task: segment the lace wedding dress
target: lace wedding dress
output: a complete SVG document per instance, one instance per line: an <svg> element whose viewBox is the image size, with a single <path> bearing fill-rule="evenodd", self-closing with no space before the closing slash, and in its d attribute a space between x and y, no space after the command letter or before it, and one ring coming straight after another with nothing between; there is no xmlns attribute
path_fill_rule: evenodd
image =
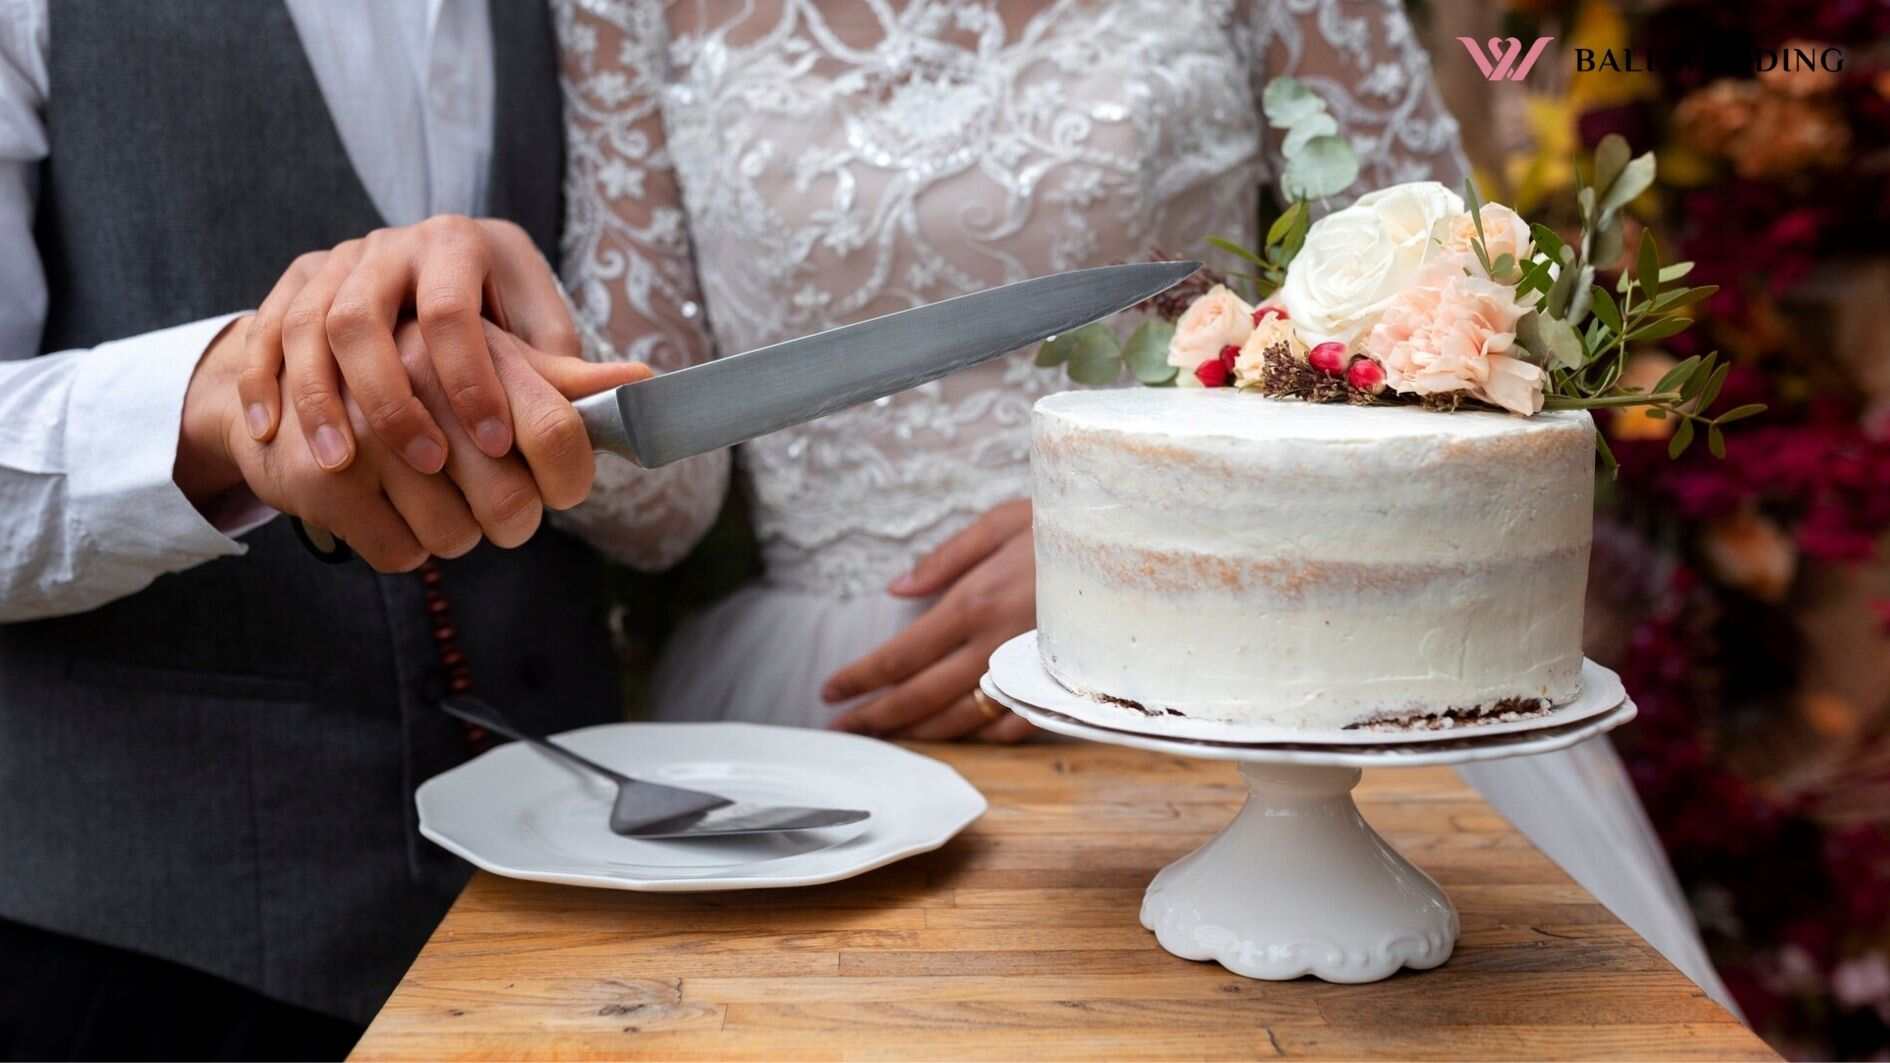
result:
<svg viewBox="0 0 1890 1063"><path fill-rule="evenodd" d="M1276 146L1256 103L1266 79L1291 73L1321 93L1363 162L1360 189L1431 176L1456 184L1465 172L1455 125L1431 89L1427 60L1396 0L556 0L566 82L569 159L566 282L596 351L669 369L1027 277L1168 251L1200 255L1207 234L1254 244L1257 204ZM1069 385L1022 352L890 398L744 444L734 464L752 499L766 577L683 626L659 666L651 699L659 718L823 725L838 712L817 697L822 680L899 631L925 608L882 591L917 559L996 503L1028 495L1029 410L1036 398ZM1593 892L1723 1001L1664 858L1612 749L1600 741L1567 754L1480 768L1465 774ZM604 552L642 568L676 562L709 526L730 483L731 455L718 452L649 472L603 456L593 497L565 520Z"/></svg>

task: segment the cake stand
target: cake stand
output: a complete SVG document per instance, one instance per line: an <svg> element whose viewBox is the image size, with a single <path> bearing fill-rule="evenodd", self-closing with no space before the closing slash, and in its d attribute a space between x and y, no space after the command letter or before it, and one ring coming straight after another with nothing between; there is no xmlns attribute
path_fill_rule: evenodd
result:
<svg viewBox="0 0 1890 1063"><path fill-rule="evenodd" d="M1331 982L1359 983L1385 979L1402 967L1429 969L1448 960L1460 932L1457 911L1437 884L1396 852L1363 820L1351 796L1364 767L1407 767L1499 759L1560 750L1620 726L1637 713L1612 673L1588 661L1581 697L1544 717L1545 725L1479 735L1473 726L1411 734L1379 733L1366 745L1356 731L1345 742L1246 743L1174 737L1136 731L1140 714L1124 709L1117 728L1094 723L1096 703L1051 684L1036 657L1032 632L1027 656L1017 640L994 655L981 685L986 694L1043 729L1071 737L1194 758L1236 761L1251 793L1235 819L1209 842L1159 872L1146 890L1140 918L1165 950L1191 960L1214 960L1235 974L1276 981L1310 975ZM1030 690L1034 701L1013 696L1015 690Z"/></svg>

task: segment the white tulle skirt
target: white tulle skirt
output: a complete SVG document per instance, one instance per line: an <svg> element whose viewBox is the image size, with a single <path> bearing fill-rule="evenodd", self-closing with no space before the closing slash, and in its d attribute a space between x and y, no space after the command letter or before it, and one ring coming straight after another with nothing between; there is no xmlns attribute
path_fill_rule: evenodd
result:
<svg viewBox="0 0 1890 1063"><path fill-rule="evenodd" d="M674 721L736 720L794 726L823 727L849 706L823 704L817 693L829 675L869 652L918 617L930 603L871 594L848 598L758 583L745 588L686 622L668 644L652 681L653 718ZM1708 959L1677 882L1616 752L1604 737L1563 752L1462 767L1461 775L1550 858L1722 1005L1738 1010Z"/></svg>

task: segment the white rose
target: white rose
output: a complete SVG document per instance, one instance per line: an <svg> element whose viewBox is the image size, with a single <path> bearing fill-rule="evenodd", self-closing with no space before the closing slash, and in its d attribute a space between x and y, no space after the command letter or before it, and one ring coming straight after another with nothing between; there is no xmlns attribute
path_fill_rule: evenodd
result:
<svg viewBox="0 0 1890 1063"><path fill-rule="evenodd" d="M1392 297L1413 283L1430 258L1440 251L1432 236L1440 221L1464 212L1462 199L1437 182L1410 182L1367 194L1353 204L1314 223L1288 271L1280 297L1301 337L1309 346L1334 340L1350 347Z"/></svg>
<svg viewBox="0 0 1890 1063"><path fill-rule="evenodd" d="M1223 347L1243 345L1253 328L1253 309L1224 285L1217 285L1194 301L1177 321L1168 356L1168 364L1179 367L1186 375L1202 363L1219 357Z"/></svg>

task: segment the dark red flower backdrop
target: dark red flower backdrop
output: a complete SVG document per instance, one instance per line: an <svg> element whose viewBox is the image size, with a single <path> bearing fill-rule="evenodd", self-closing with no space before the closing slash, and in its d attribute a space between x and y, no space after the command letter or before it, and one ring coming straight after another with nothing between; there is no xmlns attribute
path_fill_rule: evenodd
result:
<svg viewBox="0 0 1890 1063"><path fill-rule="evenodd" d="M1568 54L1526 90L1546 98L1629 97L1569 110L1570 148L1590 149L1611 131L1660 156L1662 184L1634 210L1668 257L1695 261L1688 283L1721 286L1700 311L1700 326L1645 354L1651 376L1674 359L1717 349L1736 364L1718 404L1767 403L1770 412L1729 432L1723 462L1694 447L1681 461L1667 460L1666 425L1629 413L1604 419L1622 470L1602 487L1592 584L1593 654L1620 670L1642 716L1615 737L1690 898L1716 962L1756 1029L1789 1056L1881 1059L1890 1054L1890 592L1883 547L1890 529L1890 23L1890 0L1824 0L1795 4L1705 0L1584 10L1604 1L1513 3L1503 32L1631 48L1658 61L1637 91L1584 94ZM1754 71L1753 55L1788 48L1841 50L1842 69ZM1616 40L1593 40L1596 25L1616 27ZM1846 611L1827 604L1848 594L1862 603ZM1832 657L1849 684L1826 682Z"/></svg>

